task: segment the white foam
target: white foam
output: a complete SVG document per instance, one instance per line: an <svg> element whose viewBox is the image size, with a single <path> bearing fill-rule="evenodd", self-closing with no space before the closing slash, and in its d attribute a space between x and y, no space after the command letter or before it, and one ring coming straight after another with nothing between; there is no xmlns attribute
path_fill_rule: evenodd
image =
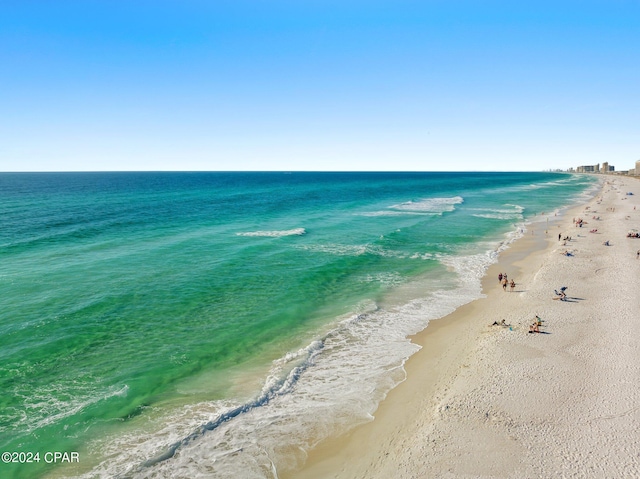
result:
<svg viewBox="0 0 640 479"><path fill-rule="evenodd" d="M510 208L468 208L467 211L480 211L497 213L512 214L519 214L524 211L524 207L519 205L511 204L505 204L501 206Z"/></svg>
<svg viewBox="0 0 640 479"><path fill-rule="evenodd" d="M430 253L411 253L387 249L379 245L364 244L356 245L348 245L331 243L329 244L319 244L297 245L296 248L312 252L341 256L361 256L366 254L383 257L405 259L420 259L424 260L433 259L434 255Z"/></svg>
<svg viewBox="0 0 640 479"><path fill-rule="evenodd" d="M429 198L418 201L410 201L388 207L389 209L404 212L420 213L441 214L445 212L449 212L454 211L455 205L463 203L464 199L460 196L453 197L445 197Z"/></svg>
<svg viewBox="0 0 640 479"><path fill-rule="evenodd" d="M264 231L242 232L236 233L237 236L256 237L273 237L296 236L300 236L306 234L306 230L303 228L294 228L296 229L286 230Z"/></svg>
<svg viewBox="0 0 640 479"><path fill-rule="evenodd" d="M77 414L86 408L103 400L118 396L126 396L130 387L126 385L101 389L94 383L82 383L78 381L70 380L66 382L59 382L39 389L26 396L14 391L13 394L17 397L23 397L20 410L9 408L5 409L0 416L4 423L11 424L22 433L28 434Z"/></svg>
<svg viewBox="0 0 640 479"><path fill-rule="evenodd" d="M472 214L472 216L482 218L488 219L509 220L520 219L523 217L519 214L515 213L508 214L504 213L485 213L481 214Z"/></svg>
<svg viewBox="0 0 640 479"><path fill-rule="evenodd" d="M374 250L368 245L353 245L331 244L314 244L310 245L298 245L297 248L313 252L329 254L339 256L360 256L369 253Z"/></svg>
<svg viewBox="0 0 640 479"><path fill-rule="evenodd" d="M524 208L521 205L507 204L502 205L510 208L469 208L469 211L477 211L480 213L472 213L472 216L482 218L504 220L522 220Z"/></svg>
<svg viewBox="0 0 640 479"><path fill-rule="evenodd" d="M519 205L515 204L511 204L507 203L508 204L504 204L504 206L508 206L513 208L516 212L521 213L523 212L525 208ZM500 211L502 210L497 210Z"/></svg>
<svg viewBox="0 0 640 479"><path fill-rule="evenodd" d="M524 185L519 185L501 188L499 190L501 194L510 192L529 191L548 188L552 188L563 185L574 183L574 182L584 180L584 176L572 175L561 177L556 180L546 181L537 183L533 183Z"/></svg>
<svg viewBox="0 0 640 479"><path fill-rule="evenodd" d="M383 284L389 286L396 286L402 284L406 279L400 274L396 272L388 272L386 273L379 273L366 275L358 279L362 282L367 283L378 283Z"/></svg>
<svg viewBox="0 0 640 479"><path fill-rule="evenodd" d="M512 218L512 217L513 216L509 215L490 213L485 213L483 214L472 214L471 216L479 218L492 219L504 220Z"/></svg>
<svg viewBox="0 0 640 479"><path fill-rule="evenodd" d="M387 217L410 216L427 216L440 215L440 212L431 212L409 211L400 211L383 210L379 211L360 213L356 213L355 216L376 217Z"/></svg>

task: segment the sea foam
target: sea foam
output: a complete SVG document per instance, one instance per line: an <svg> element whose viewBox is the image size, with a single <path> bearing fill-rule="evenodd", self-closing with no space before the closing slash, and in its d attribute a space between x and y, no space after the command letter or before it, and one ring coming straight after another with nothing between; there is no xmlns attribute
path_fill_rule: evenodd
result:
<svg viewBox="0 0 640 479"><path fill-rule="evenodd" d="M388 209L405 212L418 213L441 214L445 212L450 212L454 210L456 205L463 203L464 199L460 196L454 196L456 197L429 198L417 201L409 201L391 206Z"/></svg>
<svg viewBox="0 0 640 479"><path fill-rule="evenodd" d="M296 236L300 236L306 234L306 230L303 228L294 228L296 229L285 230L263 231L242 232L236 233L237 236L258 237L273 237Z"/></svg>

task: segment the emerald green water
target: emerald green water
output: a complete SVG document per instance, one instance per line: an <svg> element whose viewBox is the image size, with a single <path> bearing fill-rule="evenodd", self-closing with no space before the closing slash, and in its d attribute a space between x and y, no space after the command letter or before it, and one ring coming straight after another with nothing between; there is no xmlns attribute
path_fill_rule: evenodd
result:
<svg viewBox="0 0 640 479"><path fill-rule="evenodd" d="M275 360L311 343L342 319L361 310L378 311L385 299L419 279L432 289L419 294L460 287L456 278L466 275L464 268L450 270L456 259L487 251L535 214L566 205L594 183L591 177L536 173L406 173L122 173L68 174L0 174L0 387L0 451L82 451L84 464L97 465L105 453L91 448L92 441L116 434L163 404L163 415L173 404L182 406L207 401L244 401L251 396L251 387L238 388L237 378L243 371L255 378L265 377ZM56 470L55 465L39 464L2 464L1 477L36 477ZM378 360L375 349L358 343L357 335L350 338L353 355L374 366ZM344 357L333 366L339 374ZM396 327L400 337L409 325ZM295 381L306 381L303 373Z"/></svg>

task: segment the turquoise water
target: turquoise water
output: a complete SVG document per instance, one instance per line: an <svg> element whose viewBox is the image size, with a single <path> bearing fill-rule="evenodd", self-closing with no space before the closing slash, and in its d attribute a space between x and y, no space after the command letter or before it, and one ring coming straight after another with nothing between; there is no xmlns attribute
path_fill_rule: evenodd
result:
<svg viewBox="0 0 640 479"><path fill-rule="evenodd" d="M405 337L480 294L479 278L501 247L532 222L592 192L596 181L590 176L534 173L45 173L41 174L0 174L0 388L0 451L79 451L80 464L0 464L1 477L77 476L108 477L125 473L140 477L173 477L178 470L187 476L201 474L216 477L267 477L297 465L313 442L367 420L386 392L403 378L402 364L416 349Z"/></svg>

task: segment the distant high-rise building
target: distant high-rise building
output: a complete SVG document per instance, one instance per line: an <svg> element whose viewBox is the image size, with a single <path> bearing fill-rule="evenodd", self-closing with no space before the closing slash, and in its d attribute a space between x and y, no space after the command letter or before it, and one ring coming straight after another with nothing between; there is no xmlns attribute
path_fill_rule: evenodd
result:
<svg viewBox="0 0 640 479"><path fill-rule="evenodd" d="M598 164L596 165L590 165L578 166L576 169L577 172L588 173L595 173L600 172L600 165Z"/></svg>

